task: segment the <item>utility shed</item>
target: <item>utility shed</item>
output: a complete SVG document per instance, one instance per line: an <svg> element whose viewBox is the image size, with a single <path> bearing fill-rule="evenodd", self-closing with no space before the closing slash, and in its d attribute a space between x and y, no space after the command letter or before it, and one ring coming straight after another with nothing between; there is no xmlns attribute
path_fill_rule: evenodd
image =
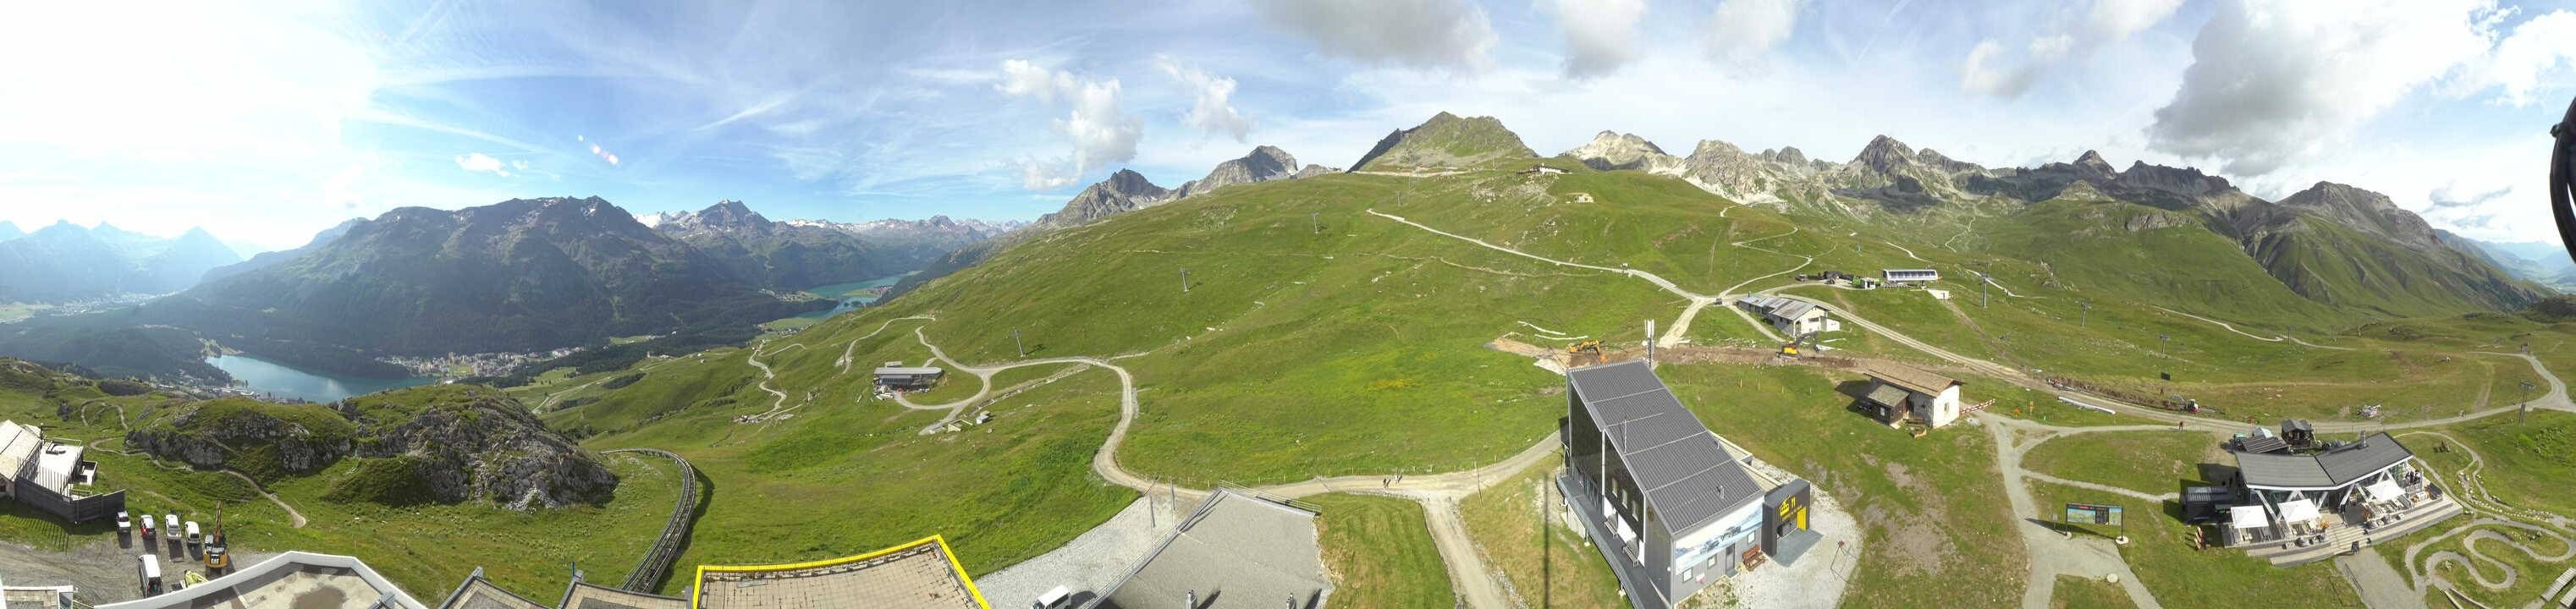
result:
<svg viewBox="0 0 2576 609"><path fill-rule="evenodd" d="M1960 416L1960 392L1965 383L1942 375L1906 365L1888 363L1878 365L1865 373L1874 383L1864 397L1883 421L1892 426L1911 420L1938 429L1953 422Z"/></svg>

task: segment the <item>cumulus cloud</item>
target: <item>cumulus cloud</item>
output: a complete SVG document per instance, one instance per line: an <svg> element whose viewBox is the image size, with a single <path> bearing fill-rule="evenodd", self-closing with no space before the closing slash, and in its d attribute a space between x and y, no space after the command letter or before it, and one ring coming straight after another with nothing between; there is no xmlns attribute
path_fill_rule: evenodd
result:
<svg viewBox="0 0 2576 609"><path fill-rule="evenodd" d="M1069 141L1073 149L1066 158L1054 161L1024 160L1020 166L1023 187L1030 190L1048 190L1072 184L1097 169L1134 159L1142 133L1141 120L1121 110L1119 82L1115 79L1095 81L1081 79L1065 71L1049 69L1023 60L1009 60L1004 63L1005 79L996 88L1007 95L1032 97L1051 106L1061 102L1071 107L1067 116L1053 121L1053 129Z"/></svg>
<svg viewBox="0 0 2576 609"><path fill-rule="evenodd" d="M1488 54L1498 39L1484 10L1464 0L1255 0L1251 3L1263 17L1289 32L1312 41L1319 52L1368 63L1384 63L1417 68L1475 70L1487 66Z"/></svg>
<svg viewBox="0 0 2576 609"><path fill-rule="evenodd" d="M1183 65L1170 56L1157 57L1157 66L1165 74L1182 84L1193 100L1192 107L1183 118L1184 124L1198 128L1208 133L1226 133L1239 142L1245 141L1252 126L1252 120L1242 114L1231 105L1231 97L1238 86L1233 79L1215 76L1200 70Z"/></svg>
<svg viewBox="0 0 2576 609"><path fill-rule="evenodd" d="M1721 0L1716 8L1707 31L1705 46L1713 59L1726 64L1741 64L1758 59L1789 38L1794 30L1797 15L1806 0Z"/></svg>
<svg viewBox="0 0 2576 609"><path fill-rule="evenodd" d="M1644 0L1551 0L1547 5L1556 17L1567 44L1564 72L1570 78L1587 78L1611 73L1637 57L1638 25L1648 8Z"/></svg>
<svg viewBox="0 0 2576 609"><path fill-rule="evenodd" d="M2150 149L2186 157L2220 160L2224 171L2242 176L2266 174L2341 141L2354 126L2489 50L2495 8L2482 0L2258 3L2239 0L2222 4L2192 44L2194 59L2172 100L2157 110L2147 131Z"/></svg>
<svg viewBox="0 0 2576 609"><path fill-rule="evenodd" d="M1003 80L998 86L999 90L1009 95L1034 97L1043 103L1053 103L1059 99L1070 97L1079 86L1070 73L1045 68L1025 60L1014 59L1003 62Z"/></svg>
<svg viewBox="0 0 2576 609"><path fill-rule="evenodd" d="M2526 106L2536 101L2534 94L2545 82L2566 82L2571 76L2569 66L2576 66L2576 13L2560 10L2535 17L2515 27L2510 35L2497 44L2492 54L2470 64L2459 88L2464 93L2500 87L2500 101L2516 107Z"/></svg>
<svg viewBox="0 0 2576 609"><path fill-rule="evenodd" d="M470 172L490 173L502 177L508 177L512 174L502 161L490 156L477 152L455 157L454 160L459 167ZM524 163L521 163L520 169L524 169Z"/></svg>

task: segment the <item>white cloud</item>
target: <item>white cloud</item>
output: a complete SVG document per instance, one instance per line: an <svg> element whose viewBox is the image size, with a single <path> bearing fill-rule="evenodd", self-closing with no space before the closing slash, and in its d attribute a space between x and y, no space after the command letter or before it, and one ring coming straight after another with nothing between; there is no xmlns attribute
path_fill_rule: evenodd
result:
<svg viewBox="0 0 2576 609"><path fill-rule="evenodd" d="M1041 67L1025 60L1004 61L1005 80L997 88L1007 95L1033 97L1050 105L1060 100L1071 106L1068 116L1052 121L1053 128L1074 146L1067 159L1051 162L1027 160L1020 164L1023 188L1042 191L1068 185L1097 169L1134 159L1142 133L1142 122L1122 109L1120 102L1121 85L1116 79L1093 81L1077 78L1068 72Z"/></svg>
<svg viewBox="0 0 2576 609"><path fill-rule="evenodd" d="M2174 12L2181 4L2183 0L2097 0L2092 6L2088 16L2088 24L2094 35L2111 40L2122 39L2160 23Z"/></svg>
<svg viewBox="0 0 2576 609"><path fill-rule="evenodd" d="M1252 120L1242 114L1231 105L1231 97L1238 86L1232 78L1214 76L1203 71L1183 65L1170 56L1159 56L1156 63L1161 71L1181 84L1193 100L1191 108L1183 119L1183 123L1210 133L1228 133L1238 142L1244 142L1252 126Z"/></svg>
<svg viewBox="0 0 2576 609"><path fill-rule="evenodd" d="M1488 53L1499 41L1484 10L1464 0L1253 0L1254 7L1268 20L1315 43L1316 51L1368 63L1383 63L1419 68L1478 70L1489 65Z"/></svg>
<svg viewBox="0 0 2576 609"><path fill-rule="evenodd" d="M1640 35L1637 27L1648 9L1645 0L1551 0L1547 5L1555 16L1567 46L1564 71L1569 78L1586 78L1611 73L1636 58Z"/></svg>
<svg viewBox="0 0 2576 609"><path fill-rule="evenodd" d="M1071 97L1078 86L1072 75L1066 72L1047 69L1027 60L1011 59L1003 63L1003 81L996 87L1007 95L1036 97L1040 102L1051 104L1060 99Z"/></svg>
<svg viewBox="0 0 2576 609"><path fill-rule="evenodd" d="M2081 24L2063 24L2048 28L2030 38L2018 59L2009 56L2007 46L1997 38L1984 38L1971 48L1960 69L1960 87L1971 92L2009 98L2020 96L2058 66L2091 55L2097 50L2120 41L2164 21L2180 6L2180 0L2095 0Z"/></svg>
<svg viewBox="0 0 2576 609"><path fill-rule="evenodd" d="M2491 87L2501 88L2501 101L2515 107L2526 106L2535 101L2534 93L2543 87L2544 82L2564 83L2572 77L2567 66L2576 65L2576 13L2560 10L2535 17L2515 27L2512 34L2496 45L2492 55L2471 63L2457 93L2471 93Z"/></svg>
<svg viewBox="0 0 2576 609"><path fill-rule="evenodd" d="M2190 67L2178 92L2159 110L2147 132L2153 149L2189 158L2216 159L2228 173L2251 176L2271 172L2296 159L2339 144L2355 126L2489 50L2494 5L2482 0L2397 0L2258 3L2239 0L2223 4L2197 35Z"/></svg>
<svg viewBox="0 0 2576 609"><path fill-rule="evenodd" d="M454 160L459 167L470 172L490 173L502 177L508 177L512 175L509 170L502 161L484 154L477 152L458 156ZM521 163L523 169L524 163Z"/></svg>
<svg viewBox="0 0 2576 609"><path fill-rule="evenodd" d="M1796 25L1797 16L1806 0L1721 0L1712 16L1705 43L1711 58L1723 64L1738 65L1757 60L1791 37Z"/></svg>
<svg viewBox="0 0 2576 609"><path fill-rule="evenodd" d="M2010 97L2024 92L2035 81L2037 61L2025 61L2015 64L2003 56L2006 51L2001 43L1988 38L1976 44L1965 59L1960 70L1962 88L1973 92Z"/></svg>

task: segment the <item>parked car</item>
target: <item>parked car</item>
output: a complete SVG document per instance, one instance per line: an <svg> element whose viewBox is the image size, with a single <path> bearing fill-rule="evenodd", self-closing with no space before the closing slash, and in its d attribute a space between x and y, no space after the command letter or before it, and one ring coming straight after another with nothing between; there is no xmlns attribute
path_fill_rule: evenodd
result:
<svg viewBox="0 0 2576 609"><path fill-rule="evenodd" d="M202 542L202 537L200 531L199 524L194 521L188 521L184 523L185 541L191 547L196 546Z"/></svg>
<svg viewBox="0 0 2576 609"><path fill-rule="evenodd" d="M136 530L138 537L147 541L154 533L154 519L147 515L136 521Z"/></svg>
<svg viewBox="0 0 2576 609"><path fill-rule="evenodd" d="M182 530L179 518L174 514L165 514L162 523L162 531L166 539L175 540L181 539L182 534Z"/></svg>
<svg viewBox="0 0 2576 609"><path fill-rule="evenodd" d="M1064 609L1073 606L1073 595L1069 588L1062 586L1057 586L1038 597L1032 605L1032 609Z"/></svg>
<svg viewBox="0 0 2576 609"><path fill-rule="evenodd" d="M127 511L118 511L115 517L115 523L120 534L132 533L133 528L133 524Z"/></svg>

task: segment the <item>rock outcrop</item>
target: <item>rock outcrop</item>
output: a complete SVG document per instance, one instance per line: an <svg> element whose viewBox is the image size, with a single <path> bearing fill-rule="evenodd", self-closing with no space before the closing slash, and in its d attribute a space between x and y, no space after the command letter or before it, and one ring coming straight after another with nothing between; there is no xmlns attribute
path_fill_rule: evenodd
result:
<svg viewBox="0 0 2576 609"><path fill-rule="evenodd" d="M1207 193L1223 187L1271 180L1296 178L1303 174L1295 158L1287 152L1276 147L1265 145L1257 147L1244 157L1221 162L1203 178L1187 182L1170 193L1170 198L1178 199Z"/></svg>
<svg viewBox="0 0 2576 609"><path fill-rule="evenodd" d="M466 385L433 385L369 395L334 404L275 404L243 398L225 398L196 403L180 414L128 433L127 445L153 456L185 462L198 468L237 470L265 482L324 473L345 460L358 459L360 464L332 474L329 497L397 503L489 501L523 509L602 503L610 498L619 480L597 458L528 413L526 406L489 388Z"/></svg>

